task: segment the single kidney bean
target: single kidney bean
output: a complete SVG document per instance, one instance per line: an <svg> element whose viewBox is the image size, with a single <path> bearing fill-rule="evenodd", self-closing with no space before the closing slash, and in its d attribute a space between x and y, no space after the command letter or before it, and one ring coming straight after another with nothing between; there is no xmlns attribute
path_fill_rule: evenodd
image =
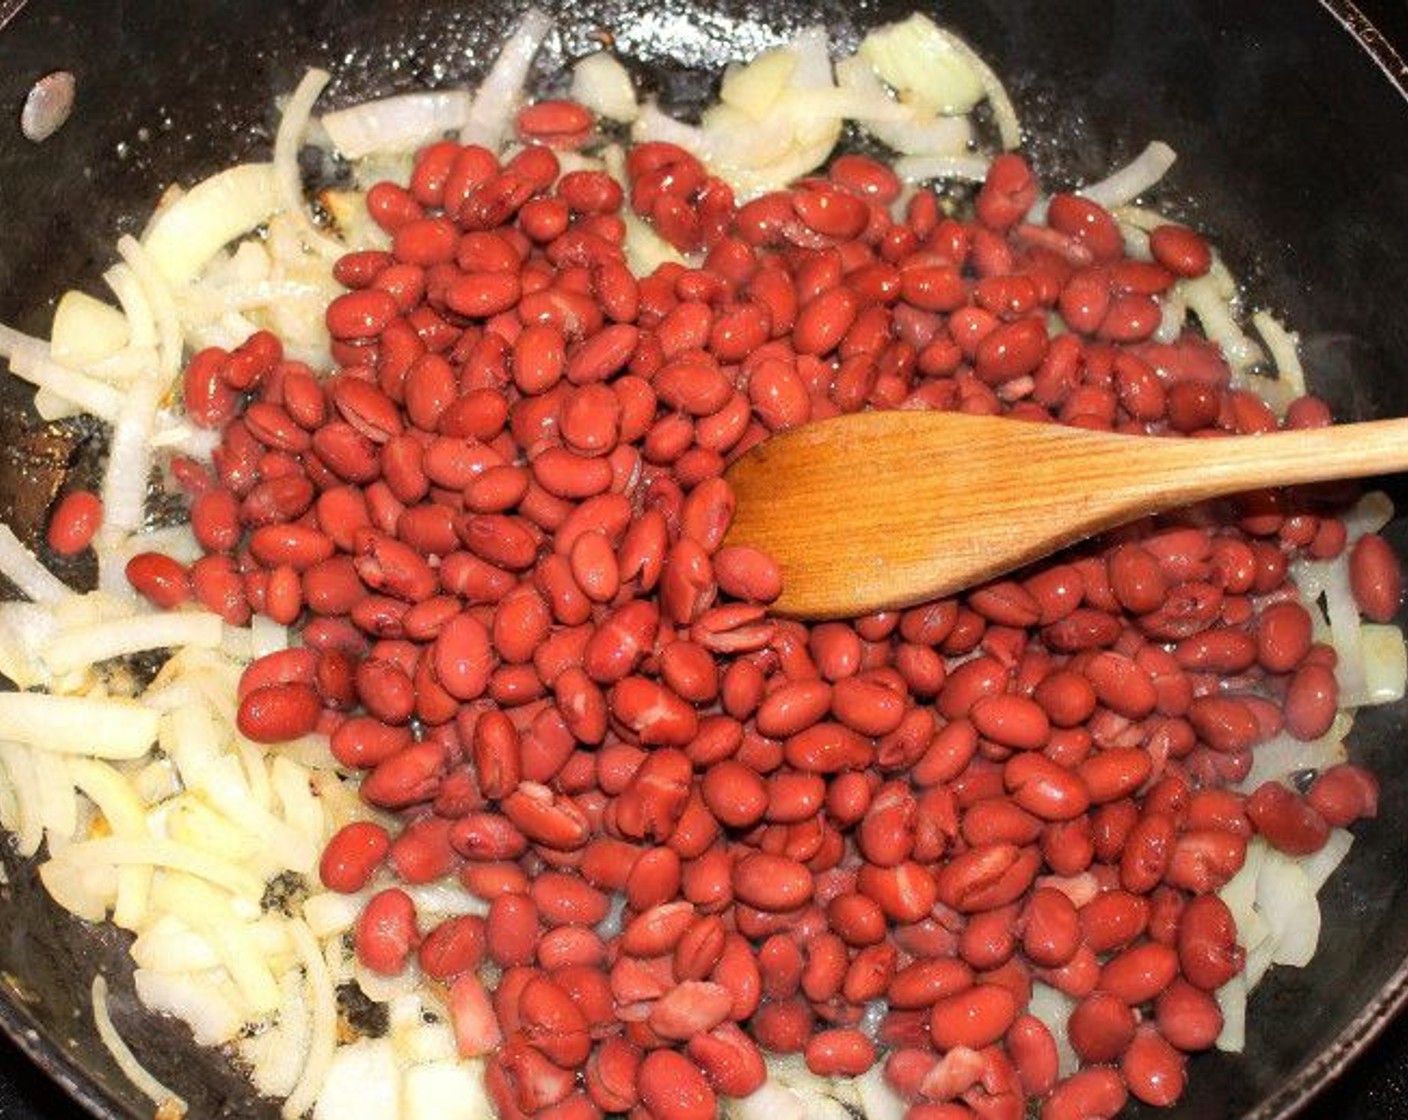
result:
<svg viewBox="0 0 1408 1120"><path fill-rule="evenodd" d="M1112 1062L1119 1058L1133 1039L1137 1022L1136 1014L1127 1003L1115 995L1102 991L1097 991L1081 1000L1072 1011L1067 1024L1067 1029L1071 1045L1083 1061L1094 1064Z"/></svg>
<svg viewBox="0 0 1408 1120"><path fill-rule="evenodd" d="M1141 1101L1159 1107L1167 1107L1173 1104L1182 1096L1186 1083L1186 1057L1167 1042L1154 1027L1141 1026L1122 1057L1120 1069L1131 1094Z"/></svg>
<svg viewBox="0 0 1408 1120"><path fill-rule="evenodd" d="M1112 1120L1124 1106L1128 1095L1126 1087L1119 1073L1112 1068L1096 1067L1081 1070L1060 1081L1043 1103L1041 1109L1041 1120Z"/></svg>
<svg viewBox="0 0 1408 1120"><path fill-rule="evenodd" d="M51 550L60 555L67 556L76 555L89 546L101 525L103 518L103 506L100 498L90 491L79 489L67 492L53 508L49 518L46 540ZM233 541L225 547L233 547ZM201 500L197 496L196 505Z"/></svg>
<svg viewBox="0 0 1408 1120"><path fill-rule="evenodd" d="M1338 706L1339 688L1333 669L1323 664L1306 663L1296 670L1289 683L1283 705L1286 729L1297 738L1304 740L1316 739L1325 734L1332 724Z"/></svg>
<svg viewBox="0 0 1408 1120"><path fill-rule="evenodd" d="M1291 855L1302 856L1318 851L1328 839L1330 826L1305 798L1276 781L1266 781L1246 801L1245 810L1254 827L1273 846Z"/></svg>
<svg viewBox="0 0 1408 1120"><path fill-rule="evenodd" d="M153 552L143 552L135 555L127 563L125 573L128 581L136 591L155 605L164 609L171 609L191 599L193 591L191 575L182 564L162 554Z"/></svg>
<svg viewBox="0 0 1408 1120"><path fill-rule="evenodd" d="M1360 537L1352 547L1350 555L1350 580L1355 599L1364 615L1374 622L1387 623L1395 616L1402 597L1402 575L1397 557L1385 539L1377 533L1367 533Z"/></svg>
<svg viewBox="0 0 1408 1120"><path fill-rule="evenodd" d="M1377 815L1379 784L1373 774L1361 767L1350 764L1337 764L1322 772L1316 779L1306 794L1306 802L1332 827L1346 827L1360 818L1371 818Z"/></svg>
<svg viewBox="0 0 1408 1120"><path fill-rule="evenodd" d="M1008 989L998 984L978 983L957 993L940 999L934 1003L930 1016L930 1032L935 1046L941 1050L949 1050L959 1046L980 1049L996 1042L1009 1030L1017 1015L1016 999Z"/></svg>
<svg viewBox="0 0 1408 1120"><path fill-rule="evenodd" d="M322 702L316 690L308 683L279 683L254 689L240 700L237 716L237 724L241 734L254 741L264 743L289 741L310 733L315 729L322 712Z"/></svg>
<svg viewBox="0 0 1408 1120"><path fill-rule="evenodd" d="M320 880L329 889L344 893L354 893L362 889L390 850L390 836L382 825L368 821L355 821L341 827L329 841L320 860Z"/></svg>
<svg viewBox="0 0 1408 1120"><path fill-rule="evenodd" d="M354 941L358 957L366 967L379 974L389 976L397 975L403 970L410 954L419 942L414 902L406 893L398 888L389 888L379 892L369 900L359 916L354 931Z"/></svg>
<svg viewBox="0 0 1408 1120"><path fill-rule="evenodd" d="M717 1110L717 1099L699 1067L679 1052L671 1049L656 1049L646 1055L639 1068L637 1083L641 1101L653 1116L666 1120L713 1120Z"/></svg>

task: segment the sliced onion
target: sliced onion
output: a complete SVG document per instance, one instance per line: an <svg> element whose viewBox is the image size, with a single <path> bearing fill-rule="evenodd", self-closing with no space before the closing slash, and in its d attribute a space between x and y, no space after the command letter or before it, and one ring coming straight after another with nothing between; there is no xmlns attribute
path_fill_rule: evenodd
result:
<svg viewBox="0 0 1408 1120"><path fill-rule="evenodd" d="M44 649L43 656L53 670L59 672L130 654L187 645L214 648L220 644L224 623L218 615L204 611L185 612L158 613L96 623L90 626L60 633Z"/></svg>
<svg viewBox="0 0 1408 1120"><path fill-rule="evenodd" d="M120 351L129 345L130 332L125 315L118 309L76 289L64 293L56 308L50 332L51 353L57 362L79 368L88 366Z"/></svg>
<svg viewBox="0 0 1408 1120"><path fill-rule="evenodd" d="M100 973L94 976L91 988L91 999L95 1025L99 1037L124 1075L141 1092L156 1104L160 1115L167 1117L173 1114L185 1115L188 1106L184 1100L165 1085L140 1063L117 1030L111 1018L108 1003L108 987L105 977Z"/></svg>
<svg viewBox="0 0 1408 1120"><path fill-rule="evenodd" d="M158 341L157 328L153 312L144 289L133 272L126 264L117 263L104 272L103 278L118 299L128 323L131 346L156 349Z"/></svg>
<svg viewBox="0 0 1408 1120"><path fill-rule="evenodd" d="M387 1039L362 1038L337 1049L330 1062L314 1108L314 1120L393 1120L400 1115L401 1075L393 1048Z"/></svg>
<svg viewBox="0 0 1408 1120"><path fill-rule="evenodd" d="M362 103L352 107L323 114L321 122L337 150L347 159L358 159L371 153L411 151L462 127L470 115L471 95L461 88L407 93Z"/></svg>
<svg viewBox="0 0 1408 1120"><path fill-rule="evenodd" d="M1359 707L1393 703L1403 698L1408 681L1408 655L1402 630L1397 625L1365 623L1361 625L1361 646L1364 652L1365 679L1363 692L1356 695L1340 694L1340 705Z"/></svg>
<svg viewBox="0 0 1408 1120"><path fill-rule="evenodd" d="M194 279L224 246L266 222L279 206L279 191L273 163L247 163L228 168L198 183L173 203L158 211L142 239L149 257L171 285L182 285ZM134 328L134 344L138 341Z"/></svg>
<svg viewBox="0 0 1408 1120"><path fill-rule="evenodd" d="M981 182L986 178L989 162L981 156L931 156L907 156L895 161L894 168L897 174L908 183L919 183L933 180L948 181L953 180L971 182Z"/></svg>
<svg viewBox="0 0 1408 1120"><path fill-rule="evenodd" d="M1354 842L1354 837L1346 828L1336 828L1331 830L1329 837L1320 850L1300 859L1300 866L1308 877L1313 889L1318 892L1347 856Z"/></svg>
<svg viewBox="0 0 1408 1120"><path fill-rule="evenodd" d="M1327 564L1324 593L1326 614L1330 625L1331 640L1337 655L1335 673L1341 696L1360 696L1366 691L1366 671L1361 627L1357 604L1350 584L1348 551Z"/></svg>
<svg viewBox="0 0 1408 1120"><path fill-rule="evenodd" d="M341 255L345 247L322 232L313 222L305 199L298 158L316 100L331 78L326 71L314 68L306 73L285 106L276 135L273 156L273 169L279 207L296 220L302 239L309 248L325 256L334 257Z"/></svg>
<svg viewBox="0 0 1408 1120"><path fill-rule="evenodd" d="M295 919L289 922L289 936L302 962L314 1019L308 1038L308 1060L303 1067L303 1074L283 1105L283 1115L291 1120L306 1113L327 1080L337 1046L338 1017L337 994L332 987L332 979L317 942L304 923Z"/></svg>
<svg viewBox="0 0 1408 1120"><path fill-rule="evenodd" d="M482 1062L456 1061L427 1062L412 1066L404 1072L402 1098L405 1120L479 1120L492 1114L492 1106L484 1086Z"/></svg>
<svg viewBox="0 0 1408 1120"><path fill-rule="evenodd" d="M110 437L108 461L104 473L102 491L104 518L100 536L100 545L113 546L121 536L136 531L143 523L153 455L151 445L156 423L156 415L164 387L158 376L143 377L133 385L124 399Z"/></svg>
<svg viewBox="0 0 1408 1120"><path fill-rule="evenodd" d="M1296 861L1276 850L1269 849L1257 881L1256 906L1270 928L1274 943L1271 954L1271 963L1303 968L1312 959L1319 939L1321 917L1313 885L1305 872Z"/></svg>
<svg viewBox="0 0 1408 1120"><path fill-rule="evenodd" d="M639 112L639 106L630 74L619 60L607 51L597 51L579 60L572 67L571 97L601 117L624 123L634 122Z"/></svg>
<svg viewBox="0 0 1408 1120"><path fill-rule="evenodd" d="M124 235L117 241L117 250L141 286L151 308L157 331L158 368L163 380L163 388L169 387L175 380L179 372L182 353L182 337L179 317L172 292L164 277L138 241L129 235Z"/></svg>
<svg viewBox="0 0 1408 1120"><path fill-rule="evenodd" d="M0 325L0 353L8 358L11 370L16 375L45 391L74 405L81 411L90 413L109 422L114 422L122 406L122 393L107 384L53 361L47 344Z"/></svg>
<svg viewBox="0 0 1408 1120"><path fill-rule="evenodd" d="M240 1057L249 1065L251 1078L256 1088L266 1096L284 1098L292 1091L305 1065L308 1051L309 1013L303 994L303 983L298 968L290 968L279 979L279 1012L268 1028L241 1039L238 1044Z"/></svg>
<svg viewBox="0 0 1408 1120"><path fill-rule="evenodd" d="M904 96L920 101L932 111L948 116L957 116L969 113L985 96L985 86L972 63L974 55L970 48L945 33L927 15L915 13L903 21L878 27L865 36L859 47L859 55L873 71Z"/></svg>
<svg viewBox="0 0 1408 1120"><path fill-rule="evenodd" d="M1305 375L1298 353L1299 335L1286 329L1278 319L1267 311L1261 310L1252 314L1251 322L1265 344L1279 379L1286 387L1287 394L1293 397L1304 395L1306 391Z"/></svg>
<svg viewBox="0 0 1408 1120"><path fill-rule="evenodd" d="M508 135L514 114L521 100L530 68L543 42L553 26L553 20L539 9L530 8L522 17L502 48L475 95L460 137L462 144L480 144L497 153Z"/></svg>
<svg viewBox="0 0 1408 1120"><path fill-rule="evenodd" d="M1233 977L1214 993L1223 1018L1223 1027L1215 1042L1216 1049L1224 1052L1241 1053L1245 1047L1245 1029L1247 990L1246 980L1241 974Z"/></svg>
<svg viewBox="0 0 1408 1120"><path fill-rule="evenodd" d="M264 883L244 869L224 859L199 850L191 846L160 838L131 840L110 837L84 841L74 845L69 854L76 861L89 865L147 865L181 871L227 890L237 897L252 901L256 906L264 891Z"/></svg>
<svg viewBox="0 0 1408 1120"><path fill-rule="evenodd" d="M1393 501L1382 490L1371 490L1363 494L1354 505L1343 517L1348 539L1351 544L1367 533L1376 533L1388 525L1394 515Z"/></svg>
<svg viewBox="0 0 1408 1120"><path fill-rule="evenodd" d="M53 604L74 594L69 587L50 573L18 538L7 524L0 523L0 572L24 594L37 603Z"/></svg>
<svg viewBox="0 0 1408 1120"><path fill-rule="evenodd" d="M55 752L111 759L130 759L143 756L157 739L158 714L129 700L14 692L0 694L0 737Z"/></svg>
<svg viewBox="0 0 1408 1120"><path fill-rule="evenodd" d="M237 1003L231 996L229 985L221 983L210 973L173 974L138 968L132 976L138 997L150 1010L172 1014L189 1025L197 1045L217 1046L233 1040L245 1023Z"/></svg>
<svg viewBox="0 0 1408 1120"><path fill-rule="evenodd" d="M40 801L39 780L30 749L20 743L0 739L0 761L14 790L18 820L7 823L14 835L15 849L20 856L27 858L35 854L43 841L43 828L39 810Z"/></svg>
<svg viewBox="0 0 1408 1120"><path fill-rule="evenodd" d="M1228 302L1230 297L1222 293L1219 278L1209 274L1193 280L1180 281L1178 285L1189 309L1198 319L1206 336L1220 347L1224 357L1234 372L1244 370L1264 359L1260 347L1246 335L1234 319Z"/></svg>
<svg viewBox="0 0 1408 1120"><path fill-rule="evenodd" d="M1155 141L1150 143L1133 161L1101 180L1079 189L1076 193L1107 209L1112 209L1130 202L1156 185L1177 159L1175 151L1166 143Z"/></svg>

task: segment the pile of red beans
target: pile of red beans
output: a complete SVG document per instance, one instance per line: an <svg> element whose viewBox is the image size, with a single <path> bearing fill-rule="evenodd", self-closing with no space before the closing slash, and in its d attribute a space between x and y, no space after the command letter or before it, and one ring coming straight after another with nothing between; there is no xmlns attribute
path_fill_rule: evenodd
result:
<svg viewBox="0 0 1408 1120"><path fill-rule="evenodd" d="M348 289L325 313L340 368L326 376L285 358L271 334L195 355L183 378L192 420L221 432L213 468L175 463L204 556L188 568L153 554L132 561L132 584L163 607L192 599L238 624L257 611L296 628L303 644L251 663L240 686L239 729L262 743L323 731L371 804L400 813L397 833L355 822L332 838L320 867L327 888L354 893L382 872L410 884L456 875L489 912L427 924L398 886L375 892L355 929L364 966L395 975L411 961L447 991L461 1052L487 1056L487 1083L502 1117L704 1119L764 1082L763 1052L799 1053L817 1075L856 1076L878 1062L914 1120L1018 1120L1036 1100L1044 1120L1112 1117L1128 1098L1169 1105L1184 1089L1186 1055L1212 1046L1223 1022L1212 993L1243 966L1232 914L1214 893L1240 868L1252 835L1299 856L1375 808L1375 780L1356 766L1335 766L1308 785L1232 793L1258 743L1283 730L1306 740L1325 733L1336 711L1335 661L1286 575L1292 556L1334 557L1346 549L1342 491L1266 492L1134 526L1006 580L917 608L810 626L768 615L780 578L769 557L726 543L733 498L720 473L730 459L775 431L860 408L948 408L1180 439L1272 430L1282 423L1199 335L1154 342L1163 292L1211 263L1205 241L1178 225L1153 232L1150 260L1130 259L1111 214L1074 194L1055 194L1044 226L1024 221L1039 188L1021 157L998 156L966 219L921 189L892 217L902 186L882 163L844 154L821 176L744 203L685 151L656 142L629 151L627 190L599 170L562 173L550 145L531 142L504 163L482 148L443 141L421 151L408 187L379 183L366 200L392 247L346 254L334 273ZM1398 608L1399 569L1385 542L1371 535L1353 545L1354 589L1367 616L1387 620ZM635 277L624 262L625 206L701 262ZM1062 1079L1052 1033L1025 1008L1036 980L1074 999L1068 1034L1083 1068ZM584 109L551 102L523 118L525 140L582 141ZM1286 426L1328 424L1322 401L1294 402Z"/></svg>

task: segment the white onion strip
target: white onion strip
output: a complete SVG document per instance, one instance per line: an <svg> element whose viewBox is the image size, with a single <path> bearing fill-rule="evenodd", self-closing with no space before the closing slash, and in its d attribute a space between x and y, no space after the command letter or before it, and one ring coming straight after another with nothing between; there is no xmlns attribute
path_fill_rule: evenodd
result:
<svg viewBox="0 0 1408 1120"><path fill-rule="evenodd" d="M0 737L58 753L113 759L141 758L157 739L159 714L130 700L14 692L0 694Z"/></svg>
<svg viewBox="0 0 1408 1120"><path fill-rule="evenodd" d="M324 958L316 940L305 922L294 918L288 924L288 932L304 966L311 996L312 1028L309 1054L298 1082L283 1104L282 1115L289 1120L295 1120L311 1107L327 1076L336 1048L336 998L333 983Z"/></svg>
<svg viewBox="0 0 1408 1120"><path fill-rule="evenodd" d="M50 572L18 538L8 525L0 523L0 572L13 583L22 593L35 602L52 605L73 594L72 590Z"/></svg>
<svg viewBox="0 0 1408 1120"><path fill-rule="evenodd" d="M314 68L305 74L285 106L275 138L273 161L278 197L281 207L297 221L303 239L309 248L329 257L341 256L344 247L321 231L312 220L305 200L298 162L298 157L315 102L330 80L329 72Z"/></svg>
<svg viewBox="0 0 1408 1120"><path fill-rule="evenodd" d="M102 488L104 519L102 534L106 544L116 537L136 531L143 523L152 456L151 442L155 427L155 417L164 388L159 378L149 375L138 380L124 400L110 438L109 455Z"/></svg>
<svg viewBox="0 0 1408 1120"><path fill-rule="evenodd" d="M155 348L158 342L157 329L154 314L143 288L130 268L124 264L118 263L104 271L103 278L116 297L128 322L130 345Z"/></svg>
<svg viewBox="0 0 1408 1120"><path fill-rule="evenodd" d="M151 307L157 329L159 368L164 384L163 390L171 385L179 373L182 354L182 337L180 319L172 292L165 279L138 241L129 235L125 235L117 241L117 249L141 286Z"/></svg>
<svg viewBox="0 0 1408 1120"><path fill-rule="evenodd" d="M1003 84L997 75L976 51L958 36L940 27L939 34L970 67L983 87L994 116L1003 148L1010 151L1021 144L1021 128L1014 106Z"/></svg>
<svg viewBox="0 0 1408 1120"><path fill-rule="evenodd" d="M100 973L94 976L91 989L91 999L95 1026L99 1037L122 1072L135 1087L157 1105L161 1115L168 1116L174 1113L184 1116L188 1106L184 1099L166 1086L140 1063L115 1027L110 1015L108 1003L108 987L104 976Z"/></svg>
<svg viewBox="0 0 1408 1120"><path fill-rule="evenodd" d="M469 118L472 102L470 92L460 89L408 93L384 98L323 114L321 122L338 151L347 159L357 159L372 153L410 151L423 144L464 126Z"/></svg>
<svg viewBox="0 0 1408 1120"><path fill-rule="evenodd" d="M553 25L552 19L537 8L530 8L522 17L502 48L473 98L460 138L464 144L479 144L497 153L505 139L511 119L520 99L532 62Z"/></svg>
<svg viewBox="0 0 1408 1120"><path fill-rule="evenodd" d="M257 905L264 893L264 884L258 877L229 861L184 844L161 838L132 840L110 837L79 842L71 847L64 857L89 865L109 864L114 866L145 865L185 872L223 888L240 898L253 901Z"/></svg>
<svg viewBox="0 0 1408 1120"><path fill-rule="evenodd" d="M117 657L145 651L191 645L203 648L216 648L223 638L223 622L219 616L204 610L178 613L144 615L133 618L112 619L60 633L44 649L43 656L54 672L61 672Z"/></svg>
<svg viewBox="0 0 1408 1120"><path fill-rule="evenodd" d="M895 162L894 169L899 176L907 182L918 183L930 180L956 180L981 183L986 177L990 162L981 156L955 156L919 155L903 157Z"/></svg>
<svg viewBox="0 0 1408 1120"><path fill-rule="evenodd" d="M1176 154L1170 146L1160 141L1150 142L1134 160L1105 178L1080 189L1077 194L1109 210L1130 202L1157 184L1177 159Z"/></svg>
<svg viewBox="0 0 1408 1120"><path fill-rule="evenodd" d="M0 324L0 355L6 356L15 375L111 423L116 417L121 406L122 394L112 387L54 361L48 344Z"/></svg>

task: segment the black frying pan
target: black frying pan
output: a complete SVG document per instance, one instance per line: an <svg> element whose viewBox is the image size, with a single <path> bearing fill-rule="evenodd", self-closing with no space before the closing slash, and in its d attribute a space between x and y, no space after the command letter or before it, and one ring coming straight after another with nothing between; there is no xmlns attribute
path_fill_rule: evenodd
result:
<svg viewBox="0 0 1408 1120"><path fill-rule="evenodd" d="M1256 294L1301 330L1313 385L1345 419L1408 413L1408 314L1408 149L1403 67L1348 3L1196 0L949 0L935 14L969 39L1010 82L1043 177L1056 184L1099 175L1157 137L1181 153L1167 198L1209 231ZM31 81L58 67L78 77L78 110L64 130L39 147L24 141L12 120L0 121L0 319L43 334L57 293L76 282L95 290L117 233L132 229L167 180L193 181L235 158L269 149L274 92L290 90L307 64L334 70L333 100L470 78L480 72L520 5L437 0L418 3L258 3L253 0L185 0L181 4L69 1L25 5L0 36L0 103L16 112ZM1324 950L1305 971L1277 969L1255 994L1246 1056L1211 1055L1193 1062L1191 1091L1171 1117L1289 1116L1363 1047L1408 993L1408 771L1402 764L1402 707L1361 716L1353 742L1385 780L1380 821L1363 828L1348 864L1326 889ZM131 999L123 937L69 921L46 902L30 868L7 859L0 917L0 1026L82 1104L99 1116L149 1116L152 1108L121 1078L94 1036L87 1008L89 979L98 966L112 977L116 1018L151 1067L190 1099L195 1117L275 1116L216 1055L196 1054L182 1027L144 1015ZM768 3L635 0L539 0L564 16L539 69L545 77L608 29L667 103L697 102L722 61L749 53L804 24L823 20L844 43L866 25L908 13L912 0L772 0ZM0 517L32 533L48 499L71 470L90 470L100 439L82 426L44 427L23 410L23 392L0 388Z"/></svg>

